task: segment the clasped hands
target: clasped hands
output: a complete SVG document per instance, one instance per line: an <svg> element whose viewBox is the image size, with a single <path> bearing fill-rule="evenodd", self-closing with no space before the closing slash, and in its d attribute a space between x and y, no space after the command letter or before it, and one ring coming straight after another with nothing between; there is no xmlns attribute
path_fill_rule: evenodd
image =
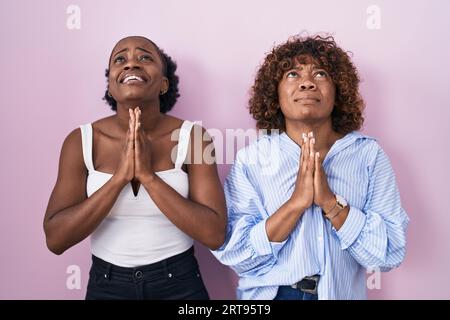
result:
<svg viewBox="0 0 450 320"><path fill-rule="evenodd" d="M154 176L154 172L152 166L151 144L144 131L141 126L141 111L138 106L135 109L129 108L129 117L130 115L129 125L124 146L122 151L118 168L115 174L119 179L125 183L127 183L133 180L138 181L142 183L146 180Z"/></svg>
<svg viewBox="0 0 450 320"><path fill-rule="evenodd" d="M315 139L312 131L307 134L303 133L301 141L301 151L300 166L295 184L295 188L290 200L302 213L313 204L315 204L322 208L323 211L328 212L334 205L336 201L335 196L329 187L326 174L323 168L323 159L325 158L315 151Z"/></svg>

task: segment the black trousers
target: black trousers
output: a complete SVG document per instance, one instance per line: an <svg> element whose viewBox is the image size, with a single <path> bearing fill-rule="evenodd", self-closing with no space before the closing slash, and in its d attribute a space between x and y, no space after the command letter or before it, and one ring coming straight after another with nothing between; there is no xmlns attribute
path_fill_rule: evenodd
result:
<svg viewBox="0 0 450 320"><path fill-rule="evenodd" d="M192 246L189 250L156 263L132 268L120 267L107 262L92 255L92 266L90 272L86 296L86 300L106 299L110 300L114 299L129 300L155 299L160 300L181 300L185 299L194 300L209 300L209 296L204 284L199 270L198 263L194 255L194 249Z"/></svg>

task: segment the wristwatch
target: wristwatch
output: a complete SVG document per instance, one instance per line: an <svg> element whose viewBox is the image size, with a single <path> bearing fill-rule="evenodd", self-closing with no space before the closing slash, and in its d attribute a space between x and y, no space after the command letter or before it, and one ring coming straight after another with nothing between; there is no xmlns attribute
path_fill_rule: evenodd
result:
<svg viewBox="0 0 450 320"><path fill-rule="evenodd" d="M344 209L348 206L348 204L346 200L342 196L335 194L336 203L335 204L333 208L327 213L324 212L324 216L328 219L330 220L335 217Z"/></svg>
<svg viewBox="0 0 450 320"><path fill-rule="evenodd" d="M344 209L348 205L347 201L343 197L339 195L335 195L337 203L337 206L341 208L339 209Z"/></svg>

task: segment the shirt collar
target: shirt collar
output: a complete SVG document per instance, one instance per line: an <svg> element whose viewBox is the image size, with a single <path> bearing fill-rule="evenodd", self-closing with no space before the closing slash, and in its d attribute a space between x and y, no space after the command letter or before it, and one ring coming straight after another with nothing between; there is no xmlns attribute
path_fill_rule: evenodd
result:
<svg viewBox="0 0 450 320"><path fill-rule="evenodd" d="M286 152L299 159L301 153L301 149L299 145L288 136L286 132L284 132L279 135L280 143L280 145L282 152Z"/></svg>
<svg viewBox="0 0 450 320"><path fill-rule="evenodd" d="M347 134L343 137L335 142L332 146L328 152L324 161L326 161L346 148L351 145L356 141L361 138L371 138L363 135L356 131L354 131ZM280 141L280 146L283 152L286 152L298 159L300 158L301 150L300 146L288 136L286 132L284 132L279 135Z"/></svg>

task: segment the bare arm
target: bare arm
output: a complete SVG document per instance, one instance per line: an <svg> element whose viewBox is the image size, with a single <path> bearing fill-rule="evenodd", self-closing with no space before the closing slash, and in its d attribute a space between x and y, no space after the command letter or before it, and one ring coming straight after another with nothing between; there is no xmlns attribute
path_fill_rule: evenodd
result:
<svg viewBox="0 0 450 320"><path fill-rule="evenodd" d="M203 157L200 164L188 164L189 180L189 198L185 199L177 192L156 175L154 174L143 181L141 181L149 194L159 208L168 218L173 223L180 229L194 239L204 244L212 250L219 248L223 243L225 239L227 218L226 217L225 200L222 186L219 179L215 162L211 164L207 163ZM208 144L212 143L212 138L207 141L194 141L202 144L202 154ZM196 148L191 146L191 159L194 159L194 152ZM192 129L191 138L191 144L195 136ZM205 132L202 127L202 132Z"/></svg>
<svg viewBox="0 0 450 320"><path fill-rule="evenodd" d="M122 189L128 182L123 173L124 170L119 170L111 179L87 199L86 188L87 171L84 164L82 152L81 135L81 129L76 129L68 135L63 144L60 156L58 175L57 180L49 200L43 223L47 245L50 251L56 254L61 254L66 250L84 239L92 233L110 211ZM132 146L130 155L132 155ZM127 150L125 146L124 152Z"/></svg>

